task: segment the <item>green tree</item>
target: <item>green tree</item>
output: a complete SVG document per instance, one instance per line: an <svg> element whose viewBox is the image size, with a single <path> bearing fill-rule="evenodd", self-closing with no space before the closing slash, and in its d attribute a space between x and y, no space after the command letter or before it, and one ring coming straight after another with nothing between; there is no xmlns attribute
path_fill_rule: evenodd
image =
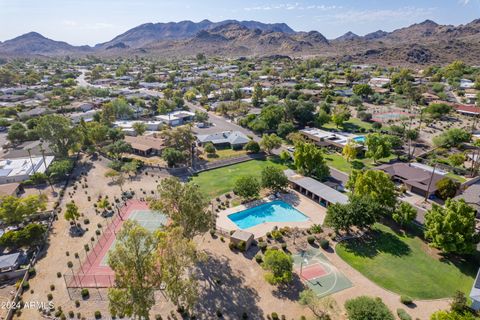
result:
<svg viewBox="0 0 480 320"><path fill-rule="evenodd" d="M104 148L107 153L112 157L118 160L121 156L124 152L125 153L131 152L132 149L130 144L124 140L118 140L108 145Z"/></svg>
<svg viewBox="0 0 480 320"><path fill-rule="evenodd" d="M478 320L478 317L473 314L469 312L461 313L454 311L437 311L430 316L430 320Z"/></svg>
<svg viewBox="0 0 480 320"><path fill-rule="evenodd" d="M64 214L64 218L68 221L73 221L75 224L80 215L80 213L77 206L74 201L72 201L66 204L66 210Z"/></svg>
<svg viewBox="0 0 480 320"><path fill-rule="evenodd" d="M451 154L448 158L449 163L453 166L458 167L463 165L466 159L465 154L463 153L453 153L455 154Z"/></svg>
<svg viewBox="0 0 480 320"><path fill-rule="evenodd" d="M47 171L49 177L53 179L60 180L66 177L69 172L73 169L73 163L70 159L66 159L64 160L60 160L52 162Z"/></svg>
<svg viewBox="0 0 480 320"><path fill-rule="evenodd" d="M471 141L471 134L465 130L460 128L452 128L443 132L439 135L433 138L433 142L436 146L440 147L449 148L458 147L460 144Z"/></svg>
<svg viewBox="0 0 480 320"><path fill-rule="evenodd" d="M47 142L58 157L63 158L68 156L68 152L81 140L76 127L74 127L69 119L63 116L55 114L42 116L39 120L35 130L40 138Z"/></svg>
<svg viewBox="0 0 480 320"><path fill-rule="evenodd" d="M293 258L285 252L278 250L272 249L268 249L265 254L263 260L262 267L269 272L265 275L265 278L269 283L274 285L290 283L293 279Z"/></svg>
<svg viewBox="0 0 480 320"><path fill-rule="evenodd" d="M377 133L373 133L368 135L366 139L365 144L367 148L366 156L373 159L376 164L379 159L385 158L391 155L392 146L390 141L389 136Z"/></svg>
<svg viewBox="0 0 480 320"><path fill-rule="evenodd" d="M168 178L162 180L158 186L159 199L150 202L150 207L164 213L172 220L174 225L182 228L183 234L186 238L191 239L196 235L208 231L215 221L215 217L214 213L207 209L208 202L202 193L198 185L191 183L182 184L177 178Z"/></svg>
<svg viewBox="0 0 480 320"><path fill-rule="evenodd" d="M162 153L162 157L167 163L168 167L173 167L180 164L185 162L186 158L185 154L182 152L173 148L168 147L164 149Z"/></svg>
<svg viewBox="0 0 480 320"><path fill-rule="evenodd" d="M344 122L348 121L351 117L351 113L348 107L344 105L336 105L332 111L332 115L331 118L333 122L336 126L337 128L341 126L343 126Z"/></svg>
<svg viewBox="0 0 480 320"><path fill-rule="evenodd" d="M362 171L354 170L350 176L346 186L351 191L353 195L360 196L369 196L371 200L376 202L387 212L392 212L396 205L395 186L389 175L382 171L378 170L372 170Z"/></svg>
<svg viewBox="0 0 480 320"><path fill-rule="evenodd" d="M395 319L392 313L380 298L373 298L366 296L359 296L359 297L345 301L345 307L349 320L393 320Z"/></svg>
<svg viewBox="0 0 480 320"><path fill-rule="evenodd" d="M436 193L442 200L446 200L446 199L455 197L456 194L460 187L460 183L459 182L454 180L447 177L444 177L436 183L437 190Z"/></svg>
<svg viewBox="0 0 480 320"><path fill-rule="evenodd" d="M347 161L350 162L355 159L356 159L358 151L357 150L358 145L354 142L350 140L347 143L344 147L342 151L342 154Z"/></svg>
<svg viewBox="0 0 480 320"><path fill-rule="evenodd" d="M195 110L195 121L199 122L200 123L204 123L208 122L209 116L207 112L202 112L197 110L196 112Z"/></svg>
<svg viewBox="0 0 480 320"><path fill-rule="evenodd" d="M417 215L417 211L413 206L406 202L401 202L395 210L392 215L393 220L400 224L402 227L407 224L411 222L415 219Z"/></svg>
<svg viewBox="0 0 480 320"><path fill-rule="evenodd" d="M46 195L31 195L20 198L13 196L5 196L0 199L0 219L4 221L7 225L19 223L23 221L24 219L37 213L42 210L46 209Z"/></svg>
<svg viewBox="0 0 480 320"><path fill-rule="evenodd" d="M17 144L23 142L27 140L27 130L23 124L19 122L15 122L9 127L7 135L7 139L13 144Z"/></svg>
<svg viewBox="0 0 480 320"><path fill-rule="evenodd" d="M245 143L244 150L246 150L247 152L254 153L259 153L260 151L260 146L257 141L251 140L246 144Z"/></svg>
<svg viewBox="0 0 480 320"><path fill-rule="evenodd" d="M358 85L354 85L353 90L354 94L363 98L366 99L375 92L373 90L368 84L356 84Z"/></svg>
<svg viewBox="0 0 480 320"><path fill-rule="evenodd" d="M378 203L374 201L368 196L351 196L347 204L335 203L337 204L330 204L327 209L327 215L325 220L325 224L333 228L337 232L340 230L348 231L351 227L364 228L368 228L378 220L381 214L381 208Z"/></svg>
<svg viewBox="0 0 480 320"><path fill-rule="evenodd" d="M258 83L257 82L254 86L254 88L252 96L252 103L254 107L259 107L261 104L263 100L263 91L262 86Z"/></svg>
<svg viewBox="0 0 480 320"><path fill-rule="evenodd" d="M135 122L132 126L132 127L137 135L140 136L141 136L145 133L147 129L147 125L145 123L141 122Z"/></svg>
<svg viewBox="0 0 480 320"><path fill-rule="evenodd" d="M324 110L320 110L319 113L316 114L314 121L315 127L320 128L324 125L328 123L332 120L330 115L325 111Z"/></svg>
<svg viewBox="0 0 480 320"><path fill-rule="evenodd" d="M238 195L244 199L246 200L250 200L255 198L258 197L261 187L259 182L256 177L252 176L242 176L235 181L235 183L233 191Z"/></svg>
<svg viewBox="0 0 480 320"><path fill-rule="evenodd" d="M148 319L150 310L155 303L154 293L160 284L159 277L156 267L155 251L158 245L158 240L153 234L142 227L135 221L127 220L123 225L121 230L117 235L115 245L108 255L108 264L115 273L115 286L108 291L108 295L110 312L114 315L125 315L131 317Z"/></svg>
<svg viewBox="0 0 480 320"><path fill-rule="evenodd" d="M260 144L265 151L266 153L270 154L273 149L277 149L281 146L282 142L281 138L279 137L275 134L269 134L271 135L264 134L261 139Z"/></svg>
<svg viewBox="0 0 480 320"><path fill-rule="evenodd" d="M330 317L327 311L330 309L334 309L334 300L319 297L312 289L306 289L300 293L299 302L302 305L306 306L310 309L317 320L330 320Z"/></svg>
<svg viewBox="0 0 480 320"><path fill-rule="evenodd" d="M475 230L475 209L468 205L463 199L457 200L447 199L444 208L434 203L431 208L427 213L425 217L425 238L430 242L432 246L438 248L447 253L469 254L475 250L475 245L478 241Z"/></svg>
<svg viewBox="0 0 480 320"><path fill-rule="evenodd" d="M317 148L317 146L311 143L297 143L295 147L294 156L294 164L297 169L301 173L308 176L312 176L318 179L322 180L326 179L329 175L329 169L323 156L323 153L321 149Z"/></svg>
<svg viewBox="0 0 480 320"><path fill-rule="evenodd" d="M287 178L282 169L276 166L269 165L262 169L261 175L261 179L262 187L269 189L273 192L282 192L287 187L289 182Z"/></svg>
<svg viewBox="0 0 480 320"><path fill-rule="evenodd" d="M205 152L209 155L214 155L216 153L216 149L214 145L212 144L214 143L208 142L210 143L206 143L204 147Z"/></svg>

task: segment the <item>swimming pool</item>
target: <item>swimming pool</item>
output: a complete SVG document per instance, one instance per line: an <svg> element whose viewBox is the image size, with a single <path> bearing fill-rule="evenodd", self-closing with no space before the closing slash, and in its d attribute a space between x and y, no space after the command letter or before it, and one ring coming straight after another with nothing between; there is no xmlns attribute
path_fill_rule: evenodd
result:
<svg viewBox="0 0 480 320"><path fill-rule="evenodd" d="M364 137L366 136L357 136L359 137L354 137L353 140L358 143L365 143L366 138Z"/></svg>
<svg viewBox="0 0 480 320"><path fill-rule="evenodd" d="M228 215L228 218L233 222L241 229L245 229L267 222L305 222L309 220L309 218L287 203L283 201L279 200L267 203L236 213Z"/></svg>

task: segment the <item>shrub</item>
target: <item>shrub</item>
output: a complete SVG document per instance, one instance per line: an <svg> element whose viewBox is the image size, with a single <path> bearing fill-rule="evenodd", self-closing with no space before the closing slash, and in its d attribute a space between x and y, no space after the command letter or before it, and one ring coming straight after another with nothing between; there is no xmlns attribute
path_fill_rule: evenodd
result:
<svg viewBox="0 0 480 320"><path fill-rule="evenodd" d="M74 313L71 309L68 313L69 317L70 318L74 318Z"/></svg>
<svg viewBox="0 0 480 320"><path fill-rule="evenodd" d="M50 290L53 291L55 290L55 285L51 284L50 286Z"/></svg>
<svg viewBox="0 0 480 320"><path fill-rule="evenodd" d="M28 281L24 281L22 285L22 289L24 290L28 290L30 287L29 283Z"/></svg>
<svg viewBox="0 0 480 320"><path fill-rule="evenodd" d="M81 290L81 294L82 298L86 299L87 298L89 297L89 290L85 288Z"/></svg>
<svg viewBox="0 0 480 320"><path fill-rule="evenodd" d="M405 305L409 305L413 303L413 299L412 298L408 296L402 295L400 298L400 302Z"/></svg>
<svg viewBox="0 0 480 320"><path fill-rule="evenodd" d="M328 240L324 239L322 239L321 238L320 243L321 248L325 250L329 248L330 245Z"/></svg>
<svg viewBox="0 0 480 320"><path fill-rule="evenodd" d="M231 249L232 251L236 249L236 247L235 243L231 242L229 244L230 251Z"/></svg>
<svg viewBox="0 0 480 320"><path fill-rule="evenodd" d="M282 250L286 251L287 249L287 244L286 243L282 243L281 246Z"/></svg>
<svg viewBox="0 0 480 320"><path fill-rule="evenodd" d="M262 255L258 254L254 256L256 257L255 258L256 262L260 264L263 260L263 259Z"/></svg>
<svg viewBox="0 0 480 320"><path fill-rule="evenodd" d="M246 242L244 241L240 241L239 243L238 241L237 248L237 249L243 252L246 251Z"/></svg>
<svg viewBox="0 0 480 320"><path fill-rule="evenodd" d="M211 237L213 237L215 236L215 229L210 229L210 232L209 230Z"/></svg>
<svg viewBox="0 0 480 320"><path fill-rule="evenodd" d="M397 308L397 314L400 319L401 320L412 320L412 317L403 309L399 308L398 310Z"/></svg>
<svg viewBox="0 0 480 320"><path fill-rule="evenodd" d="M47 297L48 301L49 301L53 300L53 296L50 292L48 295L47 293Z"/></svg>
<svg viewBox="0 0 480 320"><path fill-rule="evenodd" d="M95 317L95 319L101 319L102 316L100 311L96 310L98 311L95 311L94 315Z"/></svg>
<svg viewBox="0 0 480 320"><path fill-rule="evenodd" d="M75 301L75 305L77 308L80 307L80 301L76 300Z"/></svg>
<svg viewBox="0 0 480 320"><path fill-rule="evenodd" d="M36 271L34 267L30 267L32 268L29 268L28 272L30 277L34 276L36 273Z"/></svg>
<svg viewBox="0 0 480 320"><path fill-rule="evenodd" d="M282 235L283 236L281 231L277 230L273 230L271 233L272 238L276 240L278 240L282 239Z"/></svg>
<svg viewBox="0 0 480 320"><path fill-rule="evenodd" d="M271 238L272 236L270 232L267 232L266 235L267 238Z"/></svg>
<svg viewBox="0 0 480 320"><path fill-rule="evenodd" d="M272 320L279 320L279 317L277 313L276 312L272 312L271 316Z"/></svg>
<svg viewBox="0 0 480 320"><path fill-rule="evenodd" d="M242 317L242 319L248 319L248 314L245 312L243 312Z"/></svg>
<svg viewBox="0 0 480 320"><path fill-rule="evenodd" d="M258 245L261 251L264 252L267 248L267 243L265 242L260 242Z"/></svg>
<svg viewBox="0 0 480 320"><path fill-rule="evenodd" d="M88 218L85 218L84 221L85 226L86 225L90 223L90 222Z"/></svg>
<svg viewBox="0 0 480 320"><path fill-rule="evenodd" d="M308 243L312 245L312 243L313 245L315 241L315 237L313 236L308 236L307 239Z"/></svg>
<svg viewBox="0 0 480 320"><path fill-rule="evenodd" d="M388 308L383 302L380 298L373 298L366 296L359 296L359 297L352 299L346 301L345 306L349 320L381 319L384 320L394 320L394 316Z"/></svg>
<svg viewBox="0 0 480 320"><path fill-rule="evenodd" d="M322 225L316 224L315 224L311 226L309 230L310 230L311 233L319 234L319 233L323 232L323 230L321 226Z"/></svg>

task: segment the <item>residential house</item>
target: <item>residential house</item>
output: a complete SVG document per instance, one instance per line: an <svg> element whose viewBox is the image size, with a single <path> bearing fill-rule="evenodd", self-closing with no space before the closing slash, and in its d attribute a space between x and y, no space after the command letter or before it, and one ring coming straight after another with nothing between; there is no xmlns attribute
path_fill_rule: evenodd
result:
<svg viewBox="0 0 480 320"><path fill-rule="evenodd" d="M143 156L160 156L162 152L165 148L164 139L160 138L155 135L148 135L144 136L125 136L124 140L131 145L134 153Z"/></svg>
<svg viewBox="0 0 480 320"><path fill-rule="evenodd" d="M36 156L32 157L9 159L4 159L0 160L0 184L4 184L17 182L21 182L29 179L32 174L37 173L45 173L50 165L54 161L54 156Z"/></svg>
<svg viewBox="0 0 480 320"><path fill-rule="evenodd" d="M161 122L170 126L177 126L185 124L189 122L193 121L195 115L193 112L180 110L182 111L175 111L167 114L154 116L156 117L155 118Z"/></svg>
<svg viewBox="0 0 480 320"><path fill-rule="evenodd" d="M338 151L342 151L345 145L350 141L356 142L357 146L358 152L363 152L364 148L363 143L366 137L347 133L332 132L319 129L315 128L307 128L299 131L302 135L315 144L320 147L329 147L337 150Z"/></svg>
<svg viewBox="0 0 480 320"><path fill-rule="evenodd" d="M468 204L474 208L477 212L477 216L479 216L480 218L480 180L476 180L478 181L474 182L467 187L461 194L455 197L455 200L462 199Z"/></svg>
<svg viewBox="0 0 480 320"><path fill-rule="evenodd" d="M201 146L207 143L211 143L218 149L227 148L231 148L237 150L242 149L244 145L248 143L251 139L241 132L237 131L223 131L225 132L220 132L212 134L202 135L197 135L198 143Z"/></svg>
<svg viewBox="0 0 480 320"><path fill-rule="evenodd" d="M476 311L479 311L480 309L480 268L471 289L470 296L470 298L472 302L471 308Z"/></svg>

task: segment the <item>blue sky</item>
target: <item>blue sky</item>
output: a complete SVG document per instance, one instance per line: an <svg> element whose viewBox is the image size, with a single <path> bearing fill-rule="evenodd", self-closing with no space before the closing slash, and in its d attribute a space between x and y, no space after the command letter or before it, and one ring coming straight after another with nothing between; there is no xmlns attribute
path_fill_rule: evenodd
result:
<svg viewBox="0 0 480 320"><path fill-rule="evenodd" d="M334 38L350 30L361 35L381 29L388 31L428 19L444 24L463 24L480 17L480 0L403 0L399 1L389 0L284 0L169 0L0 0L0 42L31 31L36 31L52 39L64 41L77 45L86 44L91 45L109 40L115 36L137 25L148 22L162 22L186 20L199 21L203 19L218 21L226 19L255 20L266 22L285 22L297 31L317 30L329 38Z"/></svg>

